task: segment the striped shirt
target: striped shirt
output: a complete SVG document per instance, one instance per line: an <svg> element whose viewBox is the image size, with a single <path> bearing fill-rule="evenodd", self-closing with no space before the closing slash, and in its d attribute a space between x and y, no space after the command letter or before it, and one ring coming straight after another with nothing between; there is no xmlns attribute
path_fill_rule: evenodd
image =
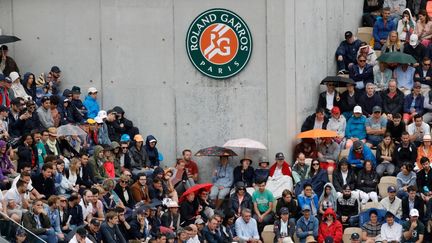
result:
<svg viewBox="0 0 432 243"><path fill-rule="evenodd" d="M361 230L366 232L368 237L375 237L381 233L381 226L383 225L378 222L376 224L372 224L371 221L366 222L368 223L363 224L363 225L361 228L363 229Z"/></svg>

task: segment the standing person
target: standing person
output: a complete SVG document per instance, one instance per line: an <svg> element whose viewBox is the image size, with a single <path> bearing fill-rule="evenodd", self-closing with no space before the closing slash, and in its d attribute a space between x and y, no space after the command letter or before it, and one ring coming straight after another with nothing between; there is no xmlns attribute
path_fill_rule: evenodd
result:
<svg viewBox="0 0 432 243"><path fill-rule="evenodd" d="M269 190L265 189L266 185L266 181L257 181L258 190L257 190L252 194L252 198L254 210L255 214L254 217L258 223L258 228L259 232L263 232L264 226L273 222L274 215L273 210L273 205L274 199L273 194Z"/></svg>
<svg viewBox="0 0 432 243"><path fill-rule="evenodd" d="M405 242L423 242L423 241L426 231L424 224L419 220L419 214L418 210L414 208L410 210L410 216L409 220L403 223L402 228L403 226L402 241Z"/></svg>
<svg viewBox="0 0 432 243"><path fill-rule="evenodd" d="M327 208L323 215L322 221L319 227L318 243L322 243L327 242L327 238L330 237L335 241L332 242L337 243L342 243L343 228L342 225L336 217L336 214L332 208Z"/></svg>
<svg viewBox="0 0 432 243"><path fill-rule="evenodd" d="M103 242L111 242L126 243L125 237L121 234L118 224L119 224L119 220L118 213L114 211L111 211L106 214L106 219L101 225L101 229L100 227Z"/></svg>
<svg viewBox="0 0 432 243"><path fill-rule="evenodd" d="M23 218L22 220L23 226L36 235L49 243L57 243L58 241L56 234L54 230L51 225L50 221L48 217L44 212L43 206L43 202L39 199L33 201L32 209L23 214ZM31 237L33 242L37 241L35 237Z"/></svg>
<svg viewBox="0 0 432 243"><path fill-rule="evenodd" d="M336 56L337 62L338 73L344 74L348 73L348 68L356 62L356 55L361 43L361 41L355 38L355 37L351 31L346 31L344 35L345 39L345 40L341 42L338 48L337 48L335 56Z"/></svg>
<svg viewBox="0 0 432 243"><path fill-rule="evenodd" d="M195 161L192 160L192 152L190 149L186 149L182 151L183 160L186 162L185 168L189 179L193 179L195 182L196 183L198 182L198 178L199 170L197 165Z"/></svg>
<svg viewBox="0 0 432 243"><path fill-rule="evenodd" d="M309 237L313 237L314 239L318 239L319 222L317 218L315 216L311 215L310 206L306 205L302 208L303 216L297 221L296 228L296 234L300 241L300 243L307 243L306 239Z"/></svg>
<svg viewBox="0 0 432 243"><path fill-rule="evenodd" d="M260 239L259 230L258 232L257 222L253 217L252 219L252 214L251 210L247 209L243 209L242 212L242 216L236 220L235 224L235 228L237 233L237 236L243 241L253 243L263 243Z"/></svg>
<svg viewBox="0 0 432 243"><path fill-rule="evenodd" d="M211 189L210 196L211 200L213 200L217 210L220 208L225 198L229 193L234 180L233 175L233 169L228 163L228 156L220 156L220 163L216 169L213 173L212 182L213 180L213 185Z"/></svg>
<svg viewBox="0 0 432 243"><path fill-rule="evenodd" d="M97 97L98 91L96 88L92 87L90 87L87 92L88 94L85 98L84 105L86 108L88 112L87 113L87 117L90 118L94 119L98 114L99 110L100 110L99 105L97 101Z"/></svg>

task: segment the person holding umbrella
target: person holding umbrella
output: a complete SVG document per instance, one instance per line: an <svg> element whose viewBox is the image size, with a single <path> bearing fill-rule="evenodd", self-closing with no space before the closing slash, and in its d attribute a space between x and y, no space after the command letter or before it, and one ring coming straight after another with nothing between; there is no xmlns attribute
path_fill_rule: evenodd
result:
<svg viewBox="0 0 432 243"><path fill-rule="evenodd" d="M1 71L4 75L9 76L10 73L15 71L15 72L19 73L19 69L14 59L9 56L8 55L8 46L6 45L1 45L0 50L0 73Z"/></svg>
<svg viewBox="0 0 432 243"><path fill-rule="evenodd" d="M210 196L211 200L213 200L217 210L220 208L225 198L229 193L234 180L233 175L234 175L232 166L228 165L228 156L220 156L220 163L216 169L213 173L212 181L213 185L211 189Z"/></svg>

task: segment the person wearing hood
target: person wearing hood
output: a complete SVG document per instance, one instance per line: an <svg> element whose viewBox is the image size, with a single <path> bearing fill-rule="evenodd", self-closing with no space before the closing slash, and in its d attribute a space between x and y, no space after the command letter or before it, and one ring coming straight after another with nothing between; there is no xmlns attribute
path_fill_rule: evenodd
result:
<svg viewBox="0 0 432 243"><path fill-rule="evenodd" d="M357 52L357 56L358 58L361 54L362 55L366 57L366 63L374 67L377 63L377 56L374 49L365 42L361 42L361 44L358 51Z"/></svg>
<svg viewBox="0 0 432 243"><path fill-rule="evenodd" d="M22 84L21 83L19 74L16 72L11 72L9 75L10 80L11 78L12 83L11 88L13 92L14 97L17 98L22 98L25 100L30 100L32 97L27 94Z"/></svg>
<svg viewBox="0 0 432 243"><path fill-rule="evenodd" d="M352 168L357 169L362 169L364 166L365 161L371 161L374 168L376 165L376 159L370 148L367 146L362 142L358 140L356 141L355 141L349 152L348 159L348 161Z"/></svg>
<svg viewBox="0 0 432 243"><path fill-rule="evenodd" d="M57 109L59 113L60 117L60 125L73 124L80 123L83 119L81 115L79 113L71 104L70 100L68 98L64 98L63 97L61 105L60 103Z"/></svg>
<svg viewBox="0 0 432 243"><path fill-rule="evenodd" d="M397 30L399 37L399 39L403 42L409 42L411 34L414 32L416 25L415 21L412 16L410 9L406 8L403 12L402 18L398 21Z"/></svg>
<svg viewBox="0 0 432 243"><path fill-rule="evenodd" d="M150 161L147 153L146 150L143 145L144 140L143 139L142 135L138 134L134 136L134 140L135 144L131 147L129 151L131 159L130 164L131 164L132 172L134 175L138 175L140 173L146 173L148 170L150 166Z"/></svg>
<svg viewBox="0 0 432 243"><path fill-rule="evenodd" d="M87 110L88 110L87 117L90 118L94 119L97 115L100 109L99 105L97 101L97 97L98 91L96 88L92 87L91 86L88 90L88 96L86 96L84 103L83 103Z"/></svg>
<svg viewBox="0 0 432 243"><path fill-rule="evenodd" d="M103 110L102 109L94 119L97 124L98 142L98 144L103 145L111 145L111 141L108 134L108 128L106 123L105 122L105 121L107 117L106 112Z"/></svg>
<svg viewBox="0 0 432 243"><path fill-rule="evenodd" d="M94 148L94 153L92 157L90 158L89 163L90 164L92 169L92 173L97 181L100 182L107 178L108 178L108 176L103 165L105 161L104 154L104 149L101 145L96 145Z"/></svg>
<svg viewBox="0 0 432 243"><path fill-rule="evenodd" d="M156 138L152 135L148 135L146 139L145 148L148 158L150 162L150 167L152 168L160 166L159 155L158 150L156 147L157 142Z"/></svg>
<svg viewBox="0 0 432 243"><path fill-rule="evenodd" d="M319 203L319 213L320 215L324 215L326 210L329 208L336 210L337 206L337 193L332 183L327 183L324 185L324 189L323 192L320 197L319 200L318 205Z"/></svg>
<svg viewBox="0 0 432 243"><path fill-rule="evenodd" d="M334 243L342 243L343 229L342 224L337 220L335 211L331 208L328 208L324 213L322 218L322 222L320 223L319 230L318 239L318 243L321 243L328 242L326 238L331 237L332 238Z"/></svg>
<svg viewBox="0 0 432 243"><path fill-rule="evenodd" d="M134 127L133 122L125 117L125 112L122 107L118 106L115 106L112 110L116 112L117 122L122 129L124 129L125 133L132 137L139 133L139 129L136 127Z"/></svg>
<svg viewBox="0 0 432 243"><path fill-rule="evenodd" d="M120 126L120 125L117 121L117 113L113 110L108 110L107 112L107 116L105 120L105 123L107 128L109 139L112 141L120 141L121 135L125 133L125 128Z"/></svg>
<svg viewBox="0 0 432 243"><path fill-rule="evenodd" d="M28 96L30 96L35 102L36 98L36 84L35 75L32 73L29 72L25 73L22 80L21 79L21 83L24 88L24 89Z"/></svg>

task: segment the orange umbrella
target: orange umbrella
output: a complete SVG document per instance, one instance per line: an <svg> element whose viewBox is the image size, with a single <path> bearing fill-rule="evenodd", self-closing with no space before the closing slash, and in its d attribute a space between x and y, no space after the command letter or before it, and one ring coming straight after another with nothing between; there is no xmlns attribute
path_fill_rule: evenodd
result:
<svg viewBox="0 0 432 243"><path fill-rule="evenodd" d="M297 138L315 138L332 137L336 137L338 136L337 132L329 130L319 129L315 129L303 132L297 135Z"/></svg>

